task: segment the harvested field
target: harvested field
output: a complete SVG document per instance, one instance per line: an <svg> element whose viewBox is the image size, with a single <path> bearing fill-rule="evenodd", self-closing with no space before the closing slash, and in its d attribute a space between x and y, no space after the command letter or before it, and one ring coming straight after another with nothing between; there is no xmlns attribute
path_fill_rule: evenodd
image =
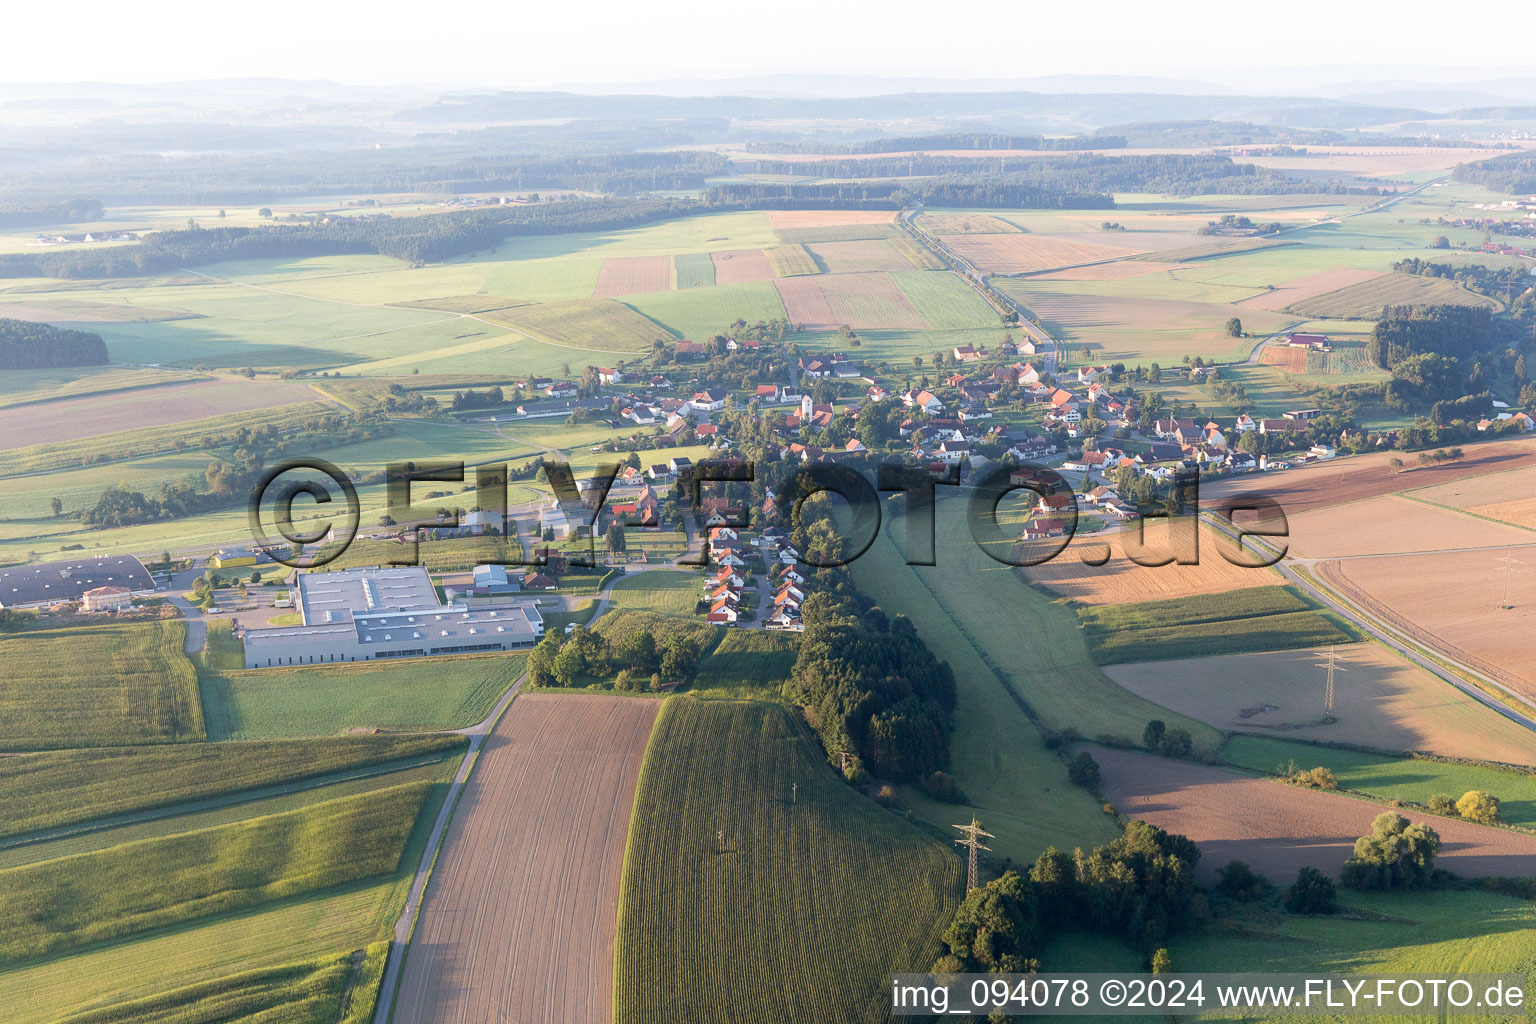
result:
<svg viewBox="0 0 1536 1024"><path fill-rule="evenodd" d="M403 966L393 1021L400 1024L452 1021L559 1021L565 1024L608 1024L613 1018L614 947L621 873L639 768L661 701L597 696L528 694L519 696L488 738L451 821Z"/></svg>
<svg viewBox="0 0 1536 1024"><path fill-rule="evenodd" d="M1381 274L1368 281L1292 302L1291 309L1308 317L1339 319L1376 319L1386 305L1449 304L1480 306L1501 309L1502 304L1491 298L1470 291L1447 279L1400 273Z"/></svg>
<svg viewBox="0 0 1536 1024"><path fill-rule="evenodd" d="M1243 775L1211 767L1122 750L1093 747L1090 752L1100 764L1106 796L1123 814L1190 837L1203 853L1195 873L1206 884L1214 880L1216 869L1232 860L1242 860L1280 885L1290 883L1302 866L1312 866L1336 877L1359 836L1370 832L1372 819L1390 808L1377 803ZM1440 834L1443 845L1435 864L1465 877L1530 875L1536 872L1536 836L1410 811L1409 820L1428 822Z"/></svg>
<svg viewBox="0 0 1536 1024"><path fill-rule="evenodd" d="M672 290L672 260L670 255L656 256L612 257L604 260L593 294L593 298L610 298L619 296Z"/></svg>
<svg viewBox="0 0 1536 1024"><path fill-rule="evenodd" d="M912 264L886 240L860 240L852 241L816 243L807 247L828 274L865 273L883 271L898 271L914 269Z"/></svg>
<svg viewBox="0 0 1536 1024"><path fill-rule="evenodd" d="M1222 241L1216 241L1160 251L1157 256L1161 260L1172 262L1189 262L1280 246L1293 245L1298 243L1251 238Z"/></svg>
<svg viewBox="0 0 1536 1024"><path fill-rule="evenodd" d="M1376 644L1348 644L1333 649L1339 671L1336 678L1333 722L1326 719L1322 706L1328 648L1124 664L1106 667L1104 673L1134 694L1222 729L1270 736L1278 739L1354 744L1381 750L1426 752L1449 757L1474 756L1509 763L1531 763L1534 746L1529 732L1436 676Z"/></svg>
<svg viewBox="0 0 1536 1024"><path fill-rule="evenodd" d="M1536 473L1536 467L1521 469L1456 481L1407 492L1413 498L1464 510L1472 514L1531 529L1536 529Z"/></svg>
<svg viewBox="0 0 1536 1024"><path fill-rule="evenodd" d="M1135 564L1127 554L1132 550L1149 554L1172 550L1167 523L1147 522L1140 540L1135 529L1078 536L1053 560L1020 570L1030 581L1084 605L1095 606L1177 598L1256 587L1281 585L1284 581L1278 573L1268 568L1250 568L1234 565L1221 555L1223 550L1237 557L1232 541L1209 527L1201 525L1197 564L1150 567ZM1085 559L1102 557L1106 546L1111 556L1103 565L1088 565Z"/></svg>
<svg viewBox="0 0 1536 1024"><path fill-rule="evenodd" d="M764 251L777 277L785 277L820 274L820 268L805 246L797 244L785 244L767 248Z"/></svg>
<svg viewBox="0 0 1536 1024"><path fill-rule="evenodd" d="M922 270L946 270L950 269L935 253L912 237L903 233L898 233L888 240L890 245L906 258L913 267Z"/></svg>
<svg viewBox="0 0 1536 1024"><path fill-rule="evenodd" d="M1023 229L1013 223L988 214L944 214L922 213L919 226L933 234L941 235L1022 233Z"/></svg>
<svg viewBox="0 0 1536 1024"><path fill-rule="evenodd" d="M725 284L771 280L776 277L772 263L761 249L719 251L711 254L714 270L715 284Z"/></svg>
<svg viewBox="0 0 1536 1024"><path fill-rule="evenodd" d="M1260 295L1244 300L1239 304L1253 308L1279 312L1297 302L1372 280L1383 275L1378 271L1350 268L1335 268L1285 282Z"/></svg>
<svg viewBox="0 0 1536 1024"><path fill-rule="evenodd" d="M529 305L499 312L485 319L525 332L538 340L560 346L610 352L649 351L653 339L673 340L665 328L626 305L609 299L591 299Z"/></svg>
<svg viewBox="0 0 1536 1024"><path fill-rule="evenodd" d="M775 282L790 321L811 330L830 329L845 324L857 330L905 329L918 330L928 329L929 325L907 297L886 273L790 277L779 279Z"/></svg>
<svg viewBox="0 0 1536 1024"><path fill-rule="evenodd" d="M1396 495L1385 495L1330 508L1288 517L1291 553L1304 558L1346 557L1449 549L1492 548L1536 541L1527 531L1461 514L1457 512Z"/></svg>
<svg viewBox="0 0 1536 1024"><path fill-rule="evenodd" d="M780 229L810 228L852 225L887 224L894 220L895 214L889 211L841 210L793 210L769 212L770 227L776 231Z"/></svg>
<svg viewBox="0 0 1536 1024"><path fill-rule="evenodd" d="M1032 276L1034 280L1047 281L1108 281L1143 276L1177 269L1177 263L1127 259L1100 264L1056 270Z"/></svg>
<svg viewBox="0 0 1536 1024"><path fill-rule="evenodd" d="M1140 251L1131 248L1075 242L1064 239L1026 234L942 236L942 240L957 254L984 271L1003 273L1026 273L1133 255Z"/></svg>
<svg viewBox="0 0 1536 1024"><path fill-rule="evenodd" d="M1265 365L1276 366L1286 373L1301 374L1307 371L1308 354L1307 350L1282 343L1274 343L1266 346L1260 353L1260 362Z"/></svg>
<svg viewBox="0 0 1536 1024"><path fill-rule="evenodd" d="M132 391L68 398L0 410L0 450L9 450L47 442L63 442L110 433L118 434L146 427L156 427L248 410L316 399L315 392L300 383L272 380L235 380L228 377L138 389Z"/></svg>
<svg viewBox="0 0 1536 1024"><path fill-rule="evenodd" d="M1394 472L1388 462L1395 453L1383 452L1319 462L1295 469L1234 477L1201 485L1201 499L1209 508L1248 495L1265 495L1277 501L1289 516L1375 496L1536 465L1536 437L1466 446L1464 459Z"/></svg>
<svg viewBox="0 0 1536 1024"><path fill-rule="evenodd" d="M1510 552L1490 551L1424 553L1390 558L1363 558L1319 563L1315 570L1323 581L1355 603L1433 649L1439 650L1480 670L1522 694L1527 700L1536 701L1536 660L1531 657L1531 637L1536 631L1536 555L1530 548ZM1508 608L1503 608L1506 565L1499 560L1507 553L1526 563L1509 574Z"/></svg>

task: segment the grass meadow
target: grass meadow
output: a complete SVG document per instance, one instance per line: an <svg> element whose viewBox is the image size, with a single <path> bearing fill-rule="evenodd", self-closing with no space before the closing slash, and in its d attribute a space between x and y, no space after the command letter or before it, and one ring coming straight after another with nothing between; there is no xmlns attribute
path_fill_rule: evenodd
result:
<svg viewBox="0 0 1536 1024"><path fill-rule="evenodd" d="M703 594L704 575L697 573L658 569L628 575L615 581L609 593L614 608L652 611L670 615L693 617L696 603Z"/></svg>
<svg viewBox="0 0 1536 1024"><path fill-rule="evenodd" d="M482 720L523 672L525 653L484 655L243 670L202 671L200 683L211 740L245 740L337 735L350 730L430 730L463 728Z"/></svg>
<svg viewBox="0 0 1536 1024"><path fill-rule="evenodd" d="M777 632L754 629L732 629L727 631L708 658L700 664L689 690L704 696L750 697L756 699L779 699L783 683L790 676L799 651L800 635L792 632Z"/></svg>
<svg viewBox="0 0 1536 1024"><path fill-rule="evenodd" d="M630 1021L882 1021L889 1014L889 975L893 970L924 969L939 953L938 937L961 897L963 863L937 840L849 787L829 767L808 730L780 705L670 698L662 708L642 767L621 887L615 978L615 1018ZM742 971L739 964L772 951L772 971Z"/></svg>

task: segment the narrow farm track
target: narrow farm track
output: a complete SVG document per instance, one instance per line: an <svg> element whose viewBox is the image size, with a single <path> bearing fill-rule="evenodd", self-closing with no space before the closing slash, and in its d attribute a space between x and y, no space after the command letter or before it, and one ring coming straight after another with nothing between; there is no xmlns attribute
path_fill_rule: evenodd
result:
<svg viewBox="0 0 1536 1024"><path fill-rule="evenodd" d="M484 741L481 764L456 808L404 961L391 1019L383 1000L376 1020L392 1019L397 1024L476 1024L503 1021L609 1022L612 1018L613 959L620 874L640 764L660 703L653 699L579 695L530 694L519 697Z"/></svg>

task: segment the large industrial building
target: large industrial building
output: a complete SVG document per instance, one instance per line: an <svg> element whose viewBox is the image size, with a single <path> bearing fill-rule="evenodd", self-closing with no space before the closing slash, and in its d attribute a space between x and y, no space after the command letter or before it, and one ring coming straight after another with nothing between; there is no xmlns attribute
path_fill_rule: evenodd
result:
<svg viewBox="0 0 1536 1024"><path fill-rule="evenodd" d="M425 568L417 567L351 569L334 572L299 574L294 603L302 618L303 625L249 629L244 634L246 668L254 668L505 650L533 646L543 634L543 620L532 600L472 608L441 602Z"/></svg>
<svg viewBox="0 0 1536 1024"><path fill-rule="evenodd" d="M39 608L61 603L82 601L87 591L105 587L123 587L132 596L154 593L155 585L151 575L138 558L131 556L110 556L46 563L39 565L0 568L0 608Z"/></svg>

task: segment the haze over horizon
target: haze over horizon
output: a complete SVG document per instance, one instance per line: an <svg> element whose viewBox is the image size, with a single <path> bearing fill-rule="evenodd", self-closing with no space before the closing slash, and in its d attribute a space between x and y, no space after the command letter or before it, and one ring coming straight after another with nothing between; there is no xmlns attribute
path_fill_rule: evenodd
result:
<svg viewBox="0 0 1536 1024"><path fill-rule="evenodd" d="M967 16L939 19L915 0L883 5L878 11L789 0L745 35L715 7L694 2L657 9L601 0L578 20L559 8L527 8L513 16L483 0L423 23L421 13L393 4L360 20L354 12L278 0L258 20L232 10L214 14L185 0L169 0L146 9L93 2L71 12L72 29L67 49L29 45L10 56L3 81L13 84L107 83L140 84L255 77L336 81L356 87L412 87L433 90L566 88L621 91L685 83L748 81L765 76L873 76L897 82L928 79L1008 83L1072 76L1174 79L1167 88L1133 80L1131 89L1177 92L1205 88L1254 93L1335 91L1353 82L1411 87L1531 76L1527 39L1519 32L1479 35L1477 60L1446 64L1443 37L1425 32L1410 19L1382 20L1377 12L1313 0L1292 4L1283 18L1265 18L1262 36L1234 29L1230 15L1211 3L1184 3L1182 13L1116 0L1096 8L1092 26L1073 9L1029 9L991 0L967 8ZM57 37L60 9L45 6L11 12L14 39ZM1524 5L1498 0L1480 6L1487 24L1517 23ZM976 26L993 23L988 39L1015 40L978 49Z"/></svg>

